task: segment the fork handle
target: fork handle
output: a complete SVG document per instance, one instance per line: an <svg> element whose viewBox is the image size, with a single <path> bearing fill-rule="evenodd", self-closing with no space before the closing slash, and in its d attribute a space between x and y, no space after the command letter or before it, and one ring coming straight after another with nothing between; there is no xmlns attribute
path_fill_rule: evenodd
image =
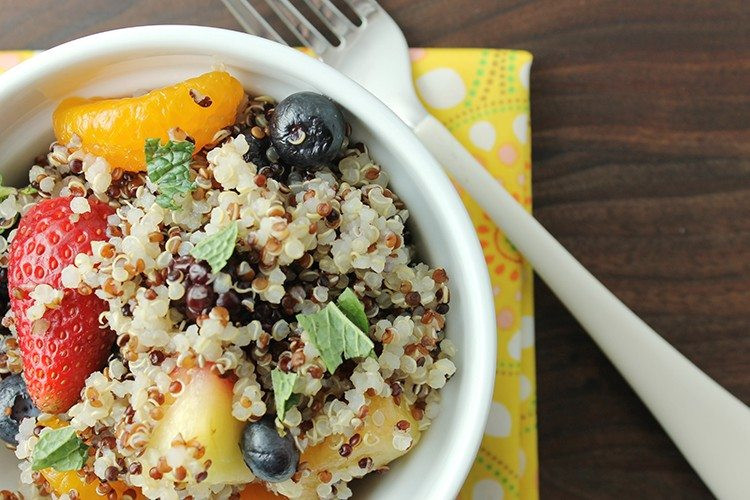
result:
<svg viewBox="0 0 750 500"><path fill-rule="evenodd" d="M438 161L481 206L531 264L539 275L573 314L636 392L696 471L716 496L723 499L746 498L750 489L750 409L704 373L648 326L620 301L589 272L507 192L437 119L429 115L413 130Z"/></svg>

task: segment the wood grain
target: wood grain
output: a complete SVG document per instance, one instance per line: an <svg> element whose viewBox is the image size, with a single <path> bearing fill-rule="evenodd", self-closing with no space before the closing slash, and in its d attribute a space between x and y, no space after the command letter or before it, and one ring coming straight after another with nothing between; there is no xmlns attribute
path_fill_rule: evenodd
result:
<svg viewBox="0 0 750 500"><path fill-rule="evenodd" d="M382 0L414 46L473 46L525 48L536 55L532 75L532 114L536 216L599 278L670 342L745 402L750 404L750 83L750 3L744 0L630 0L626 2L598 0ZM539 383L540 477L542 493L547 498L707 498L711 496L627 385L543 284L536 284ZM202 24L236 29L240 28L218 1L76 0L0 0L0 48L45 48L85 34L123 26L162 23Z"/></svg>

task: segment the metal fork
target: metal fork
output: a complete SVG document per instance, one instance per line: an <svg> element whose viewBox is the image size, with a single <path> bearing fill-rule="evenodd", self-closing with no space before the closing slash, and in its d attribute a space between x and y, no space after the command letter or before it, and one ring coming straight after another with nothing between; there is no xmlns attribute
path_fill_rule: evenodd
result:
<svg viewBox="0 0 750 500"><path fill-rule="evenodd" d="M590 273L529 214L513 198L420 103L413 86L407 43L399 27L374 0L344 0L360 19L362 25L356 26L329 0L303 0L340 43L334 45L288 0L254 0L266 3L300 42L311 49L324 61L359 83L387 105L410 126L426 147L444 167L482 207L533 266L535 270L579 321L638 394L711 490L720 498L743 498L750 489L750 409L711 379L671 346L623 304ZM222 0L247 32L283 43L283 39L247 0Z"/></svg>
<svg viewBox="0 0 750 500"><path fill-rule="evenodd" d="M406 41L400 29L392 19L377 3L369 0L345 0L361 21L361 26L354 25L330 0L304 0L305 4L318 15L319 19L339 41L338 45L331 44L321 32L288 0L255 0L267 4L299 42L309 48L322 60L356 81L384 102L412 128L429 115L418 99L411 81L411 68ZM222 0L247 32L282 43L286 43L248 0Z"/></svg>

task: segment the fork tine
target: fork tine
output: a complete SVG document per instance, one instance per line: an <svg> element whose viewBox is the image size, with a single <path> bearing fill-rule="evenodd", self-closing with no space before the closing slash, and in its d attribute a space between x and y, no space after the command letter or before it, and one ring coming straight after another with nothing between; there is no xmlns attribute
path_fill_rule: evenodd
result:
<svg viewBox="0 0 750 500"><path fill-rule="evenodd" d="M342 40L353 30L357 28L330 0L303 0L308 7L313 11L329 30Z"/></svg>
<svg viewBox="0 0 750 500"><path fill-rule="evenodd" d="M252 5L246 0L221 0L224 4L240 24L248 33L272 40L285 45L287 44L278 32L276 32Z"/></svg>
<svg viewBox="0 0 750 500"><path fill-rule="evenodd" d="M280 18L287 27L299 40L303 44L314 51L319 56L333 47L318 30L287 0L266 0L266 2Z"/></svg>
<svg viewBox="0 0 750 500"><path fill-rule="evenodd" d="M381 10L381 8L377 2L373 0L343 0L362 20L366 20Z"/></svg>

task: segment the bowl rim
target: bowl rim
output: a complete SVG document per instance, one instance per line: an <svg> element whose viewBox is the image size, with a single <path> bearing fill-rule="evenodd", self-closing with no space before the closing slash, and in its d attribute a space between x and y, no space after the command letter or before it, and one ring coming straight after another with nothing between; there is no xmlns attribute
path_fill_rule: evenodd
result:
<svg viewBox="0 0 750 500"><path fill-rule="evenodd" d="M378 123L385 143L395 145L410 159L412 174L426 182L425 196L453 234L452 238L461 258L455 263L461 270L461 279L473 284L464 291L471 295L463 298L469 322L465 317L461 332L471 332L473 361L460 368L470 384L467 388L471 394L462 396L459 401L466 406L453 429L461 435L462 446L439 459L450 462L453 473L434 478L432 491L438 492L446 499L456 497L472 465L482 438L493 395L497 344L494 308L489 276L475 230L466 210L450 180L435 160L404 122L384 104L354 81L322 62L285 45L244 33L220 28L186 25L150 25L106 31L70 41L43 52L0 75L0 104L25 87L63 70L85 62L90 64L99 60L111 61L113 56L145 56L183 55L187 53L245 58L240 52L254 51L264 62L295 79L313 85L351 110L353 104L367 112L357 113L361 120L370 124Z"/></svg>

